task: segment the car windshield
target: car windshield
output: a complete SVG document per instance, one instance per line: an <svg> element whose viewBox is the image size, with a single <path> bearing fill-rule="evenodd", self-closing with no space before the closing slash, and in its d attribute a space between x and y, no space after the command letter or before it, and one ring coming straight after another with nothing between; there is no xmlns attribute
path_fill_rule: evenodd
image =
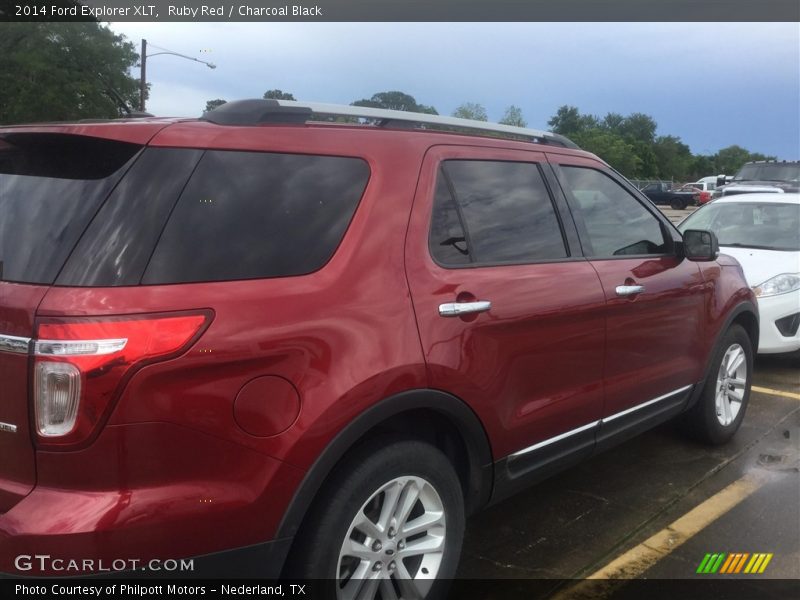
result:
<svg viewBox="0 0 800 600"><path fill-rule="evenodd" d="M734 177L734 181L776 181L795 182L800 181L800 163L756 163L744 165Z"/></svg>
<svg viewBox="0 0 800 600"><path fill-rule="evenodd" d="M701 229L714 231L718 238L720 246L734 246L786 251L800 251L800 205L785 203L738 203L712 203L698 210L679 225L679 229L682 233L688 229Z"/></svg>

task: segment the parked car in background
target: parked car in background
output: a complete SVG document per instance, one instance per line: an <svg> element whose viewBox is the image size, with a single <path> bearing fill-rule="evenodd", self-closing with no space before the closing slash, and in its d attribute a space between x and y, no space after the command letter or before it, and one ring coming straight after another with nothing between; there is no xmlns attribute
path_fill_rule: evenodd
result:
<svg viewBox="0 0 800 600"><path fill-rule="evenodd" d="M678 187L675 191L678 193L691 193L693 200L692 204L701 205L711 200L711 192L703 191L701 185L694 183L688 183Z"/></svg>
<svg viewBox="0 0 800 600"><path fill-rule="evenodd" d="M673 190L670 183L663 182L655 182L647 185L641 191L655 204L668 205L674 209L684 209L688 206L696 203L695 192L693 188L678 190Z"/></svg>
<svg viewBox="0 0 800 600"><path fill-rule="evenodd" d="M737 259L744 269L745 277L757 296L761 324L758 351L762 353L792 352L800 348L800 193L768 194L751 194L722 197L686 218L678 227L682 231L699 228L708 229L717 233L721 251Z"/></svg>
<svg viewBox="0 0 800 600"><path fill-rule="evenodd" d="M760 161L747 163L732 177L724 175L718 175L717 186L713 193L714 198L731 195L751 193L769 193L800 192L800 161Z"/></svg>
<svg viewBox="0 0 800 600"><path fill-rule="evenodd" d="M718 176L708 176L700 179L695 182L690 183L693 187L697 187L703 191L712 192L716 187Z"/></svg>
<svg viewBox="0 0 800 600"><path fill-rule="evenodd" d="M756 300L735 260L719 254L712 231L680 231L607 163L558 134L461 119L357 107L269 100L227 102L199 119L146 119L0 128L0 389L0 571L17 573L13 557L23 554L81 558L84 563L195 557L195 573L319 579L318 598L419 598L440 596L457 569L467 515L636 434L681 414L696 437L713 445L727 442L741 426L748 403L758 331ZM330 116L369 119L361 125L324 122ZM23 575L66 575L38 565Z"/></svg>

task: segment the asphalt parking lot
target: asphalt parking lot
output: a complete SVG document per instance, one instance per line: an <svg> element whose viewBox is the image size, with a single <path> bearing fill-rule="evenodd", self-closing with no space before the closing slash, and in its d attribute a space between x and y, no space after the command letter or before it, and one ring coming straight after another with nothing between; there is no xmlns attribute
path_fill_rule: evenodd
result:
<svg viewBox="0 0 800 600"><path fill-rule="evenodd" d="M728 597L800 597L800 352L790 356L770 355L757 357L749 407L742 427L732 442L721 447L708 447L686 439L676 424L668 423L554 477L525 492L473 516L468 525L458 578L536 580L535 587L527 583L517 597L572 599L616 597L621 588L650 580L680 580L687 587L681 597L722 598L700 590L711 579L735 583L739 594ZM760 587L746 592L746 585L762 585L764 579L792 586L790 596L783 590L764 596ZM510 598L508 586L502 592L486 589L485 597ZM704 558L708 566L719 560L715 573L698 573ZM674 223L691 211L667 211ZM454 598L471 584L457 581ZM630 596L652 595L651 587Z"/></svg>

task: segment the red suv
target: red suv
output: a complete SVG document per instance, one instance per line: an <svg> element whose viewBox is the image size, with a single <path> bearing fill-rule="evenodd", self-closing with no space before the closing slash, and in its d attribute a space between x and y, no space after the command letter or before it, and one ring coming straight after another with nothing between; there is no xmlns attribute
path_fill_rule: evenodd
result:
<svg viewBox="0 0 800 600"><path fill-rule="evenodd" d="M73 575L151 565L148 561L193 558L197 575L241 572L266 577L295 576L333 580L328 593L339 598L432 595L456 570L466 515L619 441L678 415L700 437L719 444L735 434L747 407L758 328L755 300L735 260L719 255L712 232L679 232L643 195L603 162L559 135L436 116L263 100L229 103L197 120L149 119L0 128L0 570L17 575Z"/></svg>

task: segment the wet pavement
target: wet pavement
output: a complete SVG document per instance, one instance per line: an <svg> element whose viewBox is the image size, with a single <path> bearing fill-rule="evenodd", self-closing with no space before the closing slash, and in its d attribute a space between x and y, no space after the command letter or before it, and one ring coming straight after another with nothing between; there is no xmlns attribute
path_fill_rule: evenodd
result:
<svg viewBox="0 0 800 600"><path fill-rule="evenodd" d="M745 419L734 440L721 447L708 447L686 439L675 424L665 424L472 517L468 524L458 578L492 578L538 579L547 593L527 597L549 597L552 591L569 598L570 581L595 574L617 558L642 550L656 557L630 575L640 579L687 579L747 577L799 580L796 597L800 599L800 353L788 357L760 356L755 364L754 386L765 391L753 391ZM700 522L694 534L654 554L645 542L655 535L700 506L711 510L731 484L740 485L742 479L755 481L749 494L709 522ZM696 574L697 568L707 553L773 553L772 559L762 575ZM794 397L775 395L775 391L788 393Z"/></svg>

